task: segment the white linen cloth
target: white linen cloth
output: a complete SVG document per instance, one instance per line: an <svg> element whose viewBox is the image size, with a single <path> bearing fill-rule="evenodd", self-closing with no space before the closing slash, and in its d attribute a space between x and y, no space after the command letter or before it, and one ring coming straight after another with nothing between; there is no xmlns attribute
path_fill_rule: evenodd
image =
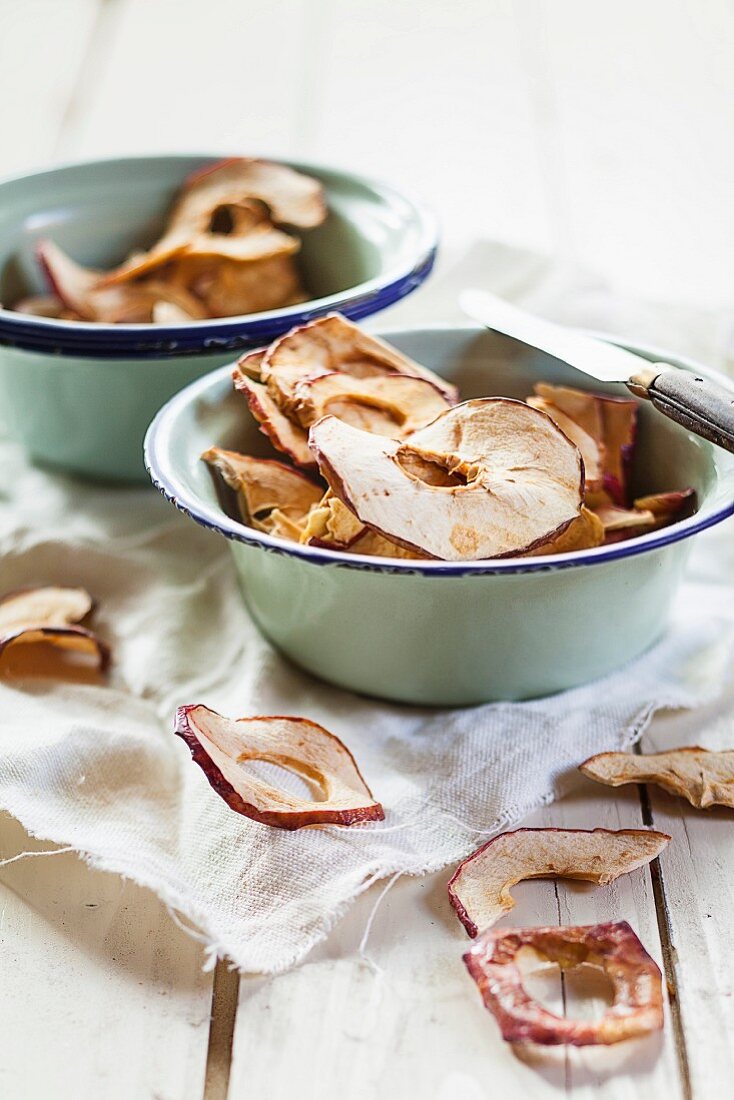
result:
<svg viewBox="0 0 734 1100"><path fill-rule="evenodd" d="M454 863L485 838L560 795L574 782L576 764L596 751L631 747L658 707L694 707L717 695L730 649L732 553L723 534L704 535L671 632L649 655L607 679L551 699L443 711L393 706L350 695L315 681L280 658L259 634L242 606L226 542L179 515L153 491L92 486L31 468L14 445L1 442L0 592L35 583L81 584L100 602L94 625L113 646L114 663L108 685L74 684L37 679L0 678L0 807L18 818L32 835L75 848L92 866L121 873L152 889L200 930L211 956L226 955L245 972L278 972L302 960L360 892L378 879L398 873L418 874ZM353 829L326 828L292 833L267 828L232 812L215 794L172 729L175 706L200 701L233 716L274 713L301 714L325 725L348 745L386 814L385 822ZM398 327L404 319L456 319L455 294L466 284L484 285L564 320L651 336L676 350L703 350L702 358L721 364L725 323L698 315L685 325L680 311L637 310L533 256L488 244L372 327Z"/></svg>

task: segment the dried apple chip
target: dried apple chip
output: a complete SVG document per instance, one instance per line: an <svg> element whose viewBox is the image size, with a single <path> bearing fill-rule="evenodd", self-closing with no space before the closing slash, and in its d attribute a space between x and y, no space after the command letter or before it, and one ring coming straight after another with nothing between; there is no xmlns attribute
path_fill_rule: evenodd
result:
<svg viewBox="0 0 734 1100"><path fill-rule="evenodd" d="M636 499L631 510L611 505L597 506L594 510L603 525L605 544L615 543L645 534L685 518L695 510L696 500L695 490L690 489L650 495Z"/></svg>
<svg viewBox="0 0 734 1100"><path fill-rule="evenodd" d="M526 828L499 834L477 850L460 864L448 884L449 899L466 931L473 937L493 924L516 905L509 891L513 885L531 878L563 877L608 885L620 876L648 863L657 857L671 839L669 835L651 830L627 829L614 831L601 828L590 830L547 828Z"/></svg>
<svg viewBox="0 0 734 1100"><path fill-rule="evenodd" d="M302 542L329 549L340 550L348 549L366 533L367 529L347 507L330 490L310 509L302 535Z"/></svg>
<svg viewBox="0 0 734 1100"><path fill-rule="evenodd" d="M598 468L592 463L590 492L599 492L614 504L625 506L628 502L629 476L636 438L637 402L629 398L617 398L602 394L541 382L534 386L536 396L543 401L545 410L552 416L559 412L559 426L563 427L561 419L567 424L566 418L571 421L588 437L597 444L601 483L593 480ZM591 495L587 503L596 503Z"/></svg>
<svg viewBox="0 0 734 1100"><path fill-rule="evenodd" d="M110 662L110 648L91 631L78 625L94 608L92 597L83 589L57 586L20 589L0 597L0 656L12 645L21 644L48 643L58 648L75 651L93 657L100 669L104 670Z"/></svg>
<svg viewBox="0 0 734 1100"><path fill-rule="evenodd" d="M157 309L160 324L160 305L168 303L173 311L169 310L167 323L179 323L183 320L204 318L207 314L201 302L184 287L160 280L155 280L117 287L102 287L100 283L101 273L81 266L50 241L41 241L37 249L39 258L50 282L64 306L80 319L113 323L123 322L136 323L156 320L155 313Z"/></svg>
<svg viewBox="0 0 734 1100"><path fill-rule="evenodd" d="M350 510L329 489L320 502L310 510L301 537L301 542L346 553L407 559L414 559L420 556L364 526Z"/></svg>
<svg viewBox="0 0 734 1100"><path fill-rule="evenodd" d="M580 765L579 770L588 777L606 785L614 787L629 783L651 783L661 787L669 793L687 799L694 807L703 809L718 805L734 808L734 750L713 751L697 746L690 746L659 753L642 755L617 752L602 753L593 756Z"/></svg>
<svg viewBox="0 0 734 1100"><path fill-rule="evenodd" d="M260 459L214 447L201 454L202 459L217 469L228 486L236 492L242 517L245 522L260 530L298 541L310 510L322 498L322 489L300 472L276 460Z"/></svg>
<svg viewBox="0 0 734 1100"><path fill-rule="evenodd" d="M201 704L178 707L174 732L186 742L194 760L202 769L212 787L233 810L263 824L290 830L318 824L354 825L384 819L383 807L374 800L350 752L338 738L319 725L305 718L277 716L229 719ZM315 793L314 800L304 799L273 786L258 776L248 765L256 760L280 766L302 778Z"/></svg>
<svg viewBox="0 0 734 1100"><path fill-rule="evenodd" d="M602 491L603 487L603 456L605 449L600 440L594 438L570 417L545 398L531 396L526 399L528 404L548 414L568 437L578 447L584 462L586 494Z"/></svg>
<svg viewBox="0 0 734 1100"><path fill-rule="evenodd" d="M297 270L290 255L277 255L250 262L240 262L225 257L211 258L184 254L175 263L175 278L203 302L207 316L216 317L232 316L274 309L300 300L303 292Z"/></svg>
<svg viewBox="0 0 734 1100"><path fill-rule="evenodd" d="M100 272L85 268L75 262L51 241L40 241L37 246L37 255L54 292L67 308L84 320L114 323L121 322L136 323L150 320L155 298L139 287L99 288Z"/></svg>
<svg viewBox="0 0 734 1100"><path fill-rule="evenodd" d="M524 403L504 398L483 398L456 406L402 443L355 429L328 415L310 429L309 444L332 491L371 529L415 553L444 560L470 560L522 554L559 536L580 513L583 477L580 453L549 417Z"/></svg>
<svg viewBox="0 0 734 1100"><path fill-rule="evenodd" d="M51 318L61 318L66 310L64 303L56 294L48 294L44 295L31 295L17 301L13 307L14 311L36 316L43 316Z"/></svg>
<svg viewBox="0 0 734 1100"><path fill-rule="evenodd" d="M325 374L342 373L364 379L397 374L426 379L443 393L450 404L458 398L456 388L434 373L411 360L383 341L362 331L339 314L331 314L293 329L267 348L262 365L262 376L273 398L287 415L299 405L295 387L299 381Z"/></svg>
<svg viewBox="0 0 734 1100"><path fill-rule="evenodd" d="M397 439L403 439L418 429L426 426L451 406L443 392L428 380L399 374L362 378L356 378L340 371L303 380L295 385L292 413L304 428L308 428L325 415L334 415L344 422L363 430Z"/></svg>
<svg viewBox="0 0 734 1100"><path fill-rule="evenodd" d="M528 552L525 556L530 557L574 552L599 546L604 542L605 530L602 520L596 514L583 505L579 516L558 536L548 543L542 545Z"/></svg>
<svg viewBox="0 0 734 1100"><path fill-rule="evenodd" d="M244 377L252 381L257 382L261 382L261 365L265 353L263 349L257 349L257 350L245 353L238 359L233 375L235 383L238 377Z"/></svg>
<svg viewBox="0 0 734 1100"><path fill-rule="evenodd" d="M233 371L234 388L243 395L247 401L251 413L260 426L260 431L268 437L275 448L290 457L294 463L304 468L315 469L317 464L309 448L307 432L299 425L294 423L285 416L273 400L264 384L254 381L244 372L240 361ZM254 355L248 365L248 370L254 370Z"/></svg>
<svg viewBox="0 0 734 1100"><path fill-rule="evenodd" d="M250 260L287 256L300 248L299 241L275 228L270 222L309 229L321 223L326 217L323 189L318 181L279 164L245 158L230 158L191 175L185 182L172 211L164 234L149 251L136 254L104 278L105 285L114 285L149 274L152 270L188 254L222 257L228 254L231 259ZM230 222L223 233L221 225L222 211L226 211ZM269 211L271 217L263 218L259 205Z"/></svg>
<svg viewBox="0 0 734 1100"><path fill-rule="evenodd" d="M646 1035L663 1028L663 996L660 970L627 922L621 921L588 926L550 927L500 930L490 929L481 935L463 957L467 969L478 987L486 1008L496 1017L503 1039L509 1042L530 1042L543 1045L606 1045ZM564 1018L552 1013L526 992L519 960L520 952L529 949L544 959L558 964L563 972L585 963L601 968L610 979L614 1002L598 1020Z"/></svg>

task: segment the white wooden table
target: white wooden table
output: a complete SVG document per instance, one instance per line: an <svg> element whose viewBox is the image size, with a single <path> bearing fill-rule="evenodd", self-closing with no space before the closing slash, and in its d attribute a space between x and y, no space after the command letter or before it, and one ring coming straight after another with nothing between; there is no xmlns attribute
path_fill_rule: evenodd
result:
<svg viewBox="0 0 734 1100"><path fill-rule="evenodd" d="M556 251L568 262L587 264L629 293L718 307L732 304L734 65L734 7L726 0L653 0L598 6L579 0L454 0L341 0L0 0L0 171L5 174L53 161L120 152L184 149L253 151L333 161L381 175L423 194L442 214L448 255L480 234ZM602 890L561 882L532 882L516 888L516 923L585 922L626 917L664 968L669 992L664 1035L613 1053L579 1052L524 1062L504 1046L458 960L466 943L446 900L447 873L395 884L377 909L366 946L359 946L382 886L369 891L301 969L274 979L203 972L201 947L177 928L155 896L114 876L88 870L72 853L24 859L0 868L0 929L3 995L0 999L0 1097L65 1100L243 1100L247 1097L461 1098L583 1096L706 1100L730 1093L734 1072L734 853L731 813L694 811L663 794L629 788L609 796L591 784L528 822L582 827L656 825L675 838L658 864ZM706 713L658 718L642 743L647 751L696 740L701 723L733 721L734 695ZM7 817L0 820L0 856L46 849ZM721 532L718 605L733 603L734 559ZM567 985L566 1011L589 1007L588 992ZM549 980L541 987L550 1000L561 996Z"/></svg>

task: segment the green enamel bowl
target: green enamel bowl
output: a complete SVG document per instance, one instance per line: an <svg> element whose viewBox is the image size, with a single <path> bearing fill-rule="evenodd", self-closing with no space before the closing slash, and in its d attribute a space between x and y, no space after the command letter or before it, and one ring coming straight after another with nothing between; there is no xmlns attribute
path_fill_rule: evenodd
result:
<svg viewBox="0 0 734 1100"><path fill-rule="evenodd" d="M581 552L539 558L457 563L400 561L354 556L292 544L254 531L223 512L208 468L198 457L211 444L260 455L268 452L225 368L200 380L175 397L157 416L146 438L146 460L153 482L176 507L229 541L248 608L265 635L289 658L322 680L368 695L412 704L459 705L536 697L578 685L609 672L641 654L663 634L694 534L734 513L734 456L710 446L642 403L634 491L636 495L692 486L700 504L694 516L659 531L622 543ZM475 328L438 327L382 334L403 352L458 384L463 397L489 395L526 396L539 379L579 386L581 376L555 359L509 339ZM666 361L713 377L712 371L657 350L629 347L652 361Z"/></svg>
<svg viewBox="0 0 734 1100"><path fill-rule="evenodd" d="M313 299L295 306L251 315L169 325L133 324L111 325L33 317L0 307L0 427L21 443L35 461L80 475L119 481L145 481L141 444L146 429L159 407L186 384L230 360L239 351L262 346L296 325L337 309L354 320L373 314L413 291L428 276L435 258L438 237L434 219L424 208L388 186L350 173L304 164L291 165L322 180L330 210L325 224L304 235L298 262ZM66 166L0 182L0 303L12 303L22 296L47 290L34 251L39 238L50 237L79 262L96 268L112 267L133 249L147 246L159 234L176 190L189 173L221 158L210 156L177 155L115 159Z"/></svg>

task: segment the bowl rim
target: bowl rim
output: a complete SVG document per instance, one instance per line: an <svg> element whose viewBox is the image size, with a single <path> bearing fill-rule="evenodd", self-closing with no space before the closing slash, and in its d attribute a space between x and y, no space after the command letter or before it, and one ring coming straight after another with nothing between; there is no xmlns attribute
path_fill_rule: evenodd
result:
<svg viewBox="0 0 734 1100"><path fill-rule="evenodd" d="M453 562L389 558L352 554L293 543L255 530L227 516L223 511L192 495L168 461L171 434L180 411L231 376L231 365L224 365L190 384L168 401L159 411L149 427L144 440L144 462L152 483L170 503L197 523L233 541L316 565L382 573L419 575L429 577L539 573L609 563L662 548L688 538L734 515L734 491L730 500L705 514L701 508L692 516L654 532L607 546L534 558L511 557L478 561ZM684 356L673 355L650 344L626 341L620 337L594 330L578 330L637 352L654 362L674 361L695 372L709 376L734 392L731 379ZM480 326L435 323L391 329L378 334L385 340L416 332L453 331L479 335L487 330ZM721 469L716 461L716 481L720 481ZM734 457L729 457L734 472Z"/></svg>
<svg viewBox="0 0 734 1100"><path fill-rule="evenodd" d="M378 196L406 205L418 231L418 239L410 257L387 271L344 290L293 306L230 317L197 320L164 326L150 323L111 323L57 319L23 314L0 306L0 343L28 350L51 351L68 355L91 355L110 358L132 353L132 357L194 354L258 346L293 326L337 310L356 320L388 307L418 287L431 272L439 245L439 223L436 215L422 200L378 178L345 169L337 165L267 156L256 156L252 159L268 160L308 173L338 176L365 186ZM111 166L193 159L215 162L236 154L180 152L176 153L103 157L79 161L71 161L0 179L0 189L40 177L103 165Z"/></svg>

